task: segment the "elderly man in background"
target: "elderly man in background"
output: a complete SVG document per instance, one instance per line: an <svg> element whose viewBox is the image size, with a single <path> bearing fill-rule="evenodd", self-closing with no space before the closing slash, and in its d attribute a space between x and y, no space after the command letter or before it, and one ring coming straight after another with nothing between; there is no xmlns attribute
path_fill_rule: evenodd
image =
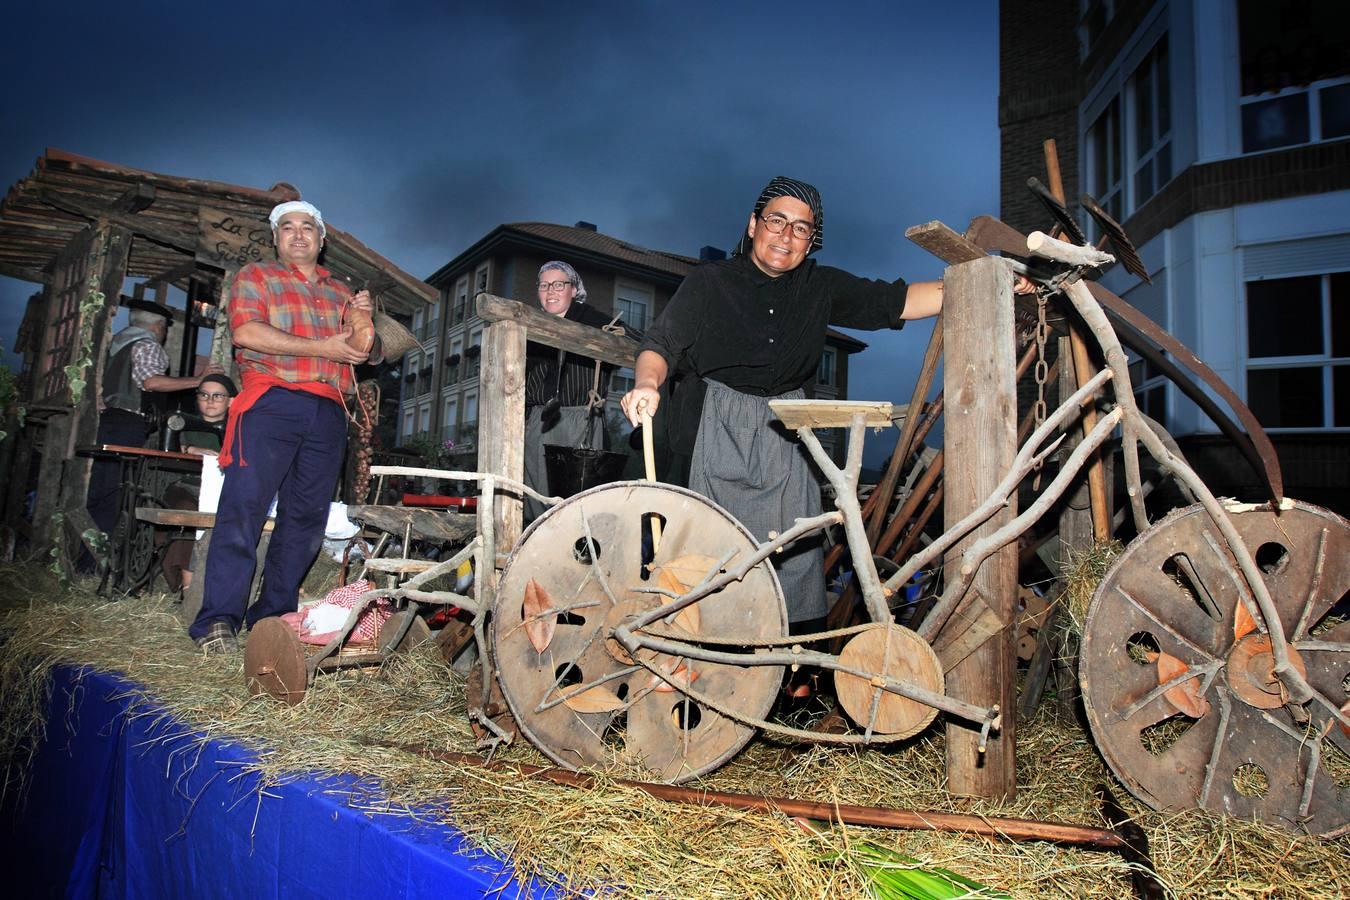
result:
<svg viewBox="0 0 1350 900"><path fill-rule="evenodd" d="M169 360L163 345L167 337L170 322L164 312L143 308L132 308L129 313L129 325L113 336L103 377L97 443L142 448L153 425L145 407L145 393L167 393L197 388L205 375L222 372L214 363L206 367L200 375L168 376ZM121 474L120 463L115 459L98 459L93 462L86 507L98 528L109 534L115 525L119 507ZM84 567L92 566L92 560L84 559Z"/></svg>
<svg viewBox="0 0 1350 900"><path fill-rule="evenodd" d="M548 484L545 444L575 448L585 445L597 450L606 449L603 408L593 414L591 405L594 400L602 404L614 366L602 365L597 389L594 359L532 342L527 347L525 394L524 478L528 485L546 495L555 494ZM609 327L612 317L586 304L587 293L582 279L571 265L562 261L550 261L539 268L537 288L540 306L547 313L596 328ZM528 522L545 512L544 504L526 497L524 515ZM599 398L590 396L594 388ZM631 336L632 328L624 328Z"/></svg>
<svg viewBox="0 0 1350 900"><path fill-rule="evenodd" d="M225 475L205 569L203 605L188 633L207 654L236 650L240 625L296 610L299 587L321 545L330 502L346 451L347 421L344 402L355 390L354 365L380 359L380 347L368 320L373 307L368 292L353 293L317 262L327 234L320 211L305 201L278 204L269 215L278 261L246 265L234 278L227 308L243 390L231 403L220 463ZM255 551L273 496L278 500L275 526L264 564L261 593L255 605L247 607L255 566Z"/></svg>

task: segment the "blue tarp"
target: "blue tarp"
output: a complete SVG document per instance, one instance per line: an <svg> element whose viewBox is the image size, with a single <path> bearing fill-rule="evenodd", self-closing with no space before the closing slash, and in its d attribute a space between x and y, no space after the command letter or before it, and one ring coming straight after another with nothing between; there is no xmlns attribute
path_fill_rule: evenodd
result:
<svg viewBox="0 0 1350 900"><path fill-rule="evenodd" d="M259 778L243 769L256 758L239 744L205 740L165 713L139 705L129 714L140 695L135 685L119 677L61 666L55 670L45 739L31 765L26 793L19 799L10 788L0 809L0 861L5 895L13 897L130 898L274 898L469 897L500 889L502 898L551 896L536 886L519 886L504 865L471 849L453 829L420 823L401 815L370 816L348 807L343 799L353 787L370 796L375 787L348 777L304 777L259 793Z"/></svg>

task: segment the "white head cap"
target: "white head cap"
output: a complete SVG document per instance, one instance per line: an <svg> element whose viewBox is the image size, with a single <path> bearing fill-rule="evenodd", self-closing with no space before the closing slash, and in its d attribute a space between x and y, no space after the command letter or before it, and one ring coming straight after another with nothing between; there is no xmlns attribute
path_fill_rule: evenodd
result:
<svg viewBox="0 0 1350 900"><path fill-rule="evenodd" d="M269 221L273 230L277 229L279 220L283 215L293 212L302 212L311 215L319 229L321 237L326 237L326 228L320 211L311 203L302 200L283 202L273 208L269 216Z"/></svg>

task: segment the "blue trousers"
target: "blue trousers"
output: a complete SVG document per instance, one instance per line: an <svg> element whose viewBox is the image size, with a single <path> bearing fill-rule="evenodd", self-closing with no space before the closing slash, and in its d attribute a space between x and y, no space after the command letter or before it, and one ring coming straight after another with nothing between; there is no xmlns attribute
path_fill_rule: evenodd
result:
<svg viewBox="0 0 1350 900"><path fill-rule="evenodd" d="M241 417L236 430L234 461L226 470L207 558L202 609L188 630L193 639L204 635L212 621L223 620L237 631L246 619L250 626L260 619L297 610L298 588L321 547L334 486L345 456L348 426L343 408L331 400L300 391L272 387ZM256 549L273 496L278 496L276 522L264 564L262 587L258 601L246 609L256 564Z"/></svg>

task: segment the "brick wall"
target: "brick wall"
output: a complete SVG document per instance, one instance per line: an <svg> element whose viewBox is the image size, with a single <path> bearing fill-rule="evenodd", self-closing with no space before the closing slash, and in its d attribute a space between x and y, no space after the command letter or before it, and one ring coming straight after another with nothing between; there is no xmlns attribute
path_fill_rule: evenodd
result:
<svg viewBox="0 0 1350 900"><path fill-rule="evenodd" d="M1025 231L1049 226L1047 215L1025 186L1028 176L1046 180L1042 141L1055 138L1067 197L1077 197L1077 108L1081 92L1078 62L1078 0L1002 0L999 15L1000 65L999 121L1001 133L1000 217L1009 224Z"/></svg>

